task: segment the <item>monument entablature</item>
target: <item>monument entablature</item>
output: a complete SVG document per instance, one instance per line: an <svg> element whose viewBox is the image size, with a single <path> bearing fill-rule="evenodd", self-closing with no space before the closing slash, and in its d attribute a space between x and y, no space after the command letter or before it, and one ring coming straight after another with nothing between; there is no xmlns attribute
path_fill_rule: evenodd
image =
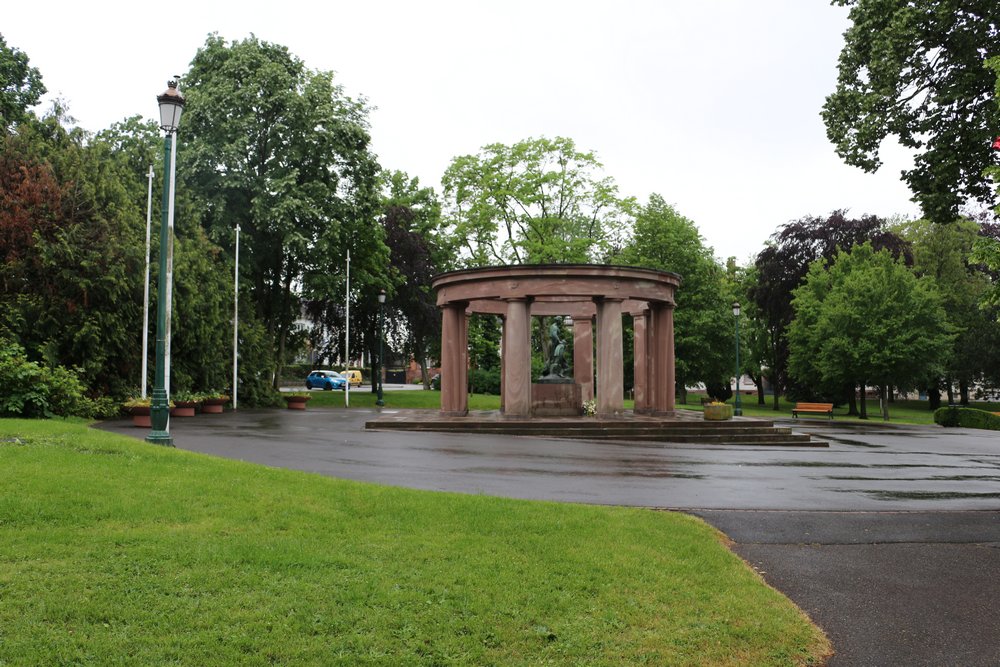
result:
<svg viewBox="0 0 1000 667"><path fill-rule="evenodd" d="M524 418L532 416L530 318L534 316L560 316L572 318L574 343L573 381L580 389L574 393L582 402L595 397L593 347L596 333L597 365L596 409L598 416L611 417L623 414L623 376L622 313L629 313L634 318L635 396L636 412L669 415L674 411L673 309L681 277L674 273L637 267L563 264L498 266L455 271L438 275L432 281L443 316L441 357L442 414L467 415L468 315L474 313L496 314L504 320L501 344L501 404L505 417Z"/></svg>

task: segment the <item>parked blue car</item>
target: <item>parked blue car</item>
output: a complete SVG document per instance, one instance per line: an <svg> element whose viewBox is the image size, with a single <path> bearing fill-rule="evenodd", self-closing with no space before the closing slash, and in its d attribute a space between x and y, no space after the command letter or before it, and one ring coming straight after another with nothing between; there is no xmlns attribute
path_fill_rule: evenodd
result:
<svg viewBox="0 0 1000 667"><path fill-rule="evenodd" d="M306 379L305 384L307 389L319 388L325 390L344 390L347 383L346 377L334 371L324 370L313 370Z"/></svg>

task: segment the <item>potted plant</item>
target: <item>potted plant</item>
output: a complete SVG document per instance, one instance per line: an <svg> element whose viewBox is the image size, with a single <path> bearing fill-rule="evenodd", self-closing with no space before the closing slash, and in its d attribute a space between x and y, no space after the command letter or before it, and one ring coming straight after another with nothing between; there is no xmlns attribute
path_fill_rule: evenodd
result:
<svg viewBox="0 0 1000 667"><path fill-rule="evenodd" d="M132 397L122 404L124 410L132 416L133 425L137 427L151 428L151 398Z"/></svg>
<svg viewBox="0 0 1000 667"><path fill-rule="evenodd" d="M216 391L212 391L201 395L202 412L206 414L219 414L223 412L223 406L230 401L230 397L223 393Z"/></svg>
<svg viewBox="0 0 1000 667"><path fill-rule="evenodd" d="M306 410L306 403L311 399L310 395L298 393L293 393L291 394L283 394L282 397L285 401L288 409L297 410Z"/></svg>
<svg viewBox="0 0 1000 667"><path fill-rule="evenodd" d="M198 395L188 391L179 391L174 394L173 399L174 406L171 410L171 416L178 417L191 417L195 416L196 410L202 401Z"/></svg>
<svg viewBox="0 0 1000 667"><path fill-rule="evenodd" d="M733 409L730 404L715 401L710 403L705 404L703 416L705 420L715 421L730 420L733 416Z"/></svg>

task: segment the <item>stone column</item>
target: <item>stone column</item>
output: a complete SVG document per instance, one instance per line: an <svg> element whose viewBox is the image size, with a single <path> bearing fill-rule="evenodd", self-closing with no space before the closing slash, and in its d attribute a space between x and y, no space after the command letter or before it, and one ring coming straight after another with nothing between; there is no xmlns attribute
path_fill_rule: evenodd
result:
<svg viewBox="0 0 1000 667"><path fill-rule="evenodd" d="M468 412L468 383L467 320L465 312L466 302L449 303L443 307L441 357L441 415L446 416L466 416Z"/></svg>
<svg viewBox="0 0 1000 667"><path fill-rule="evenodd" d="M623 397L623 374L622 299L601 299L597 301L597 415L604 418L621 416L624 410Z"/></svg>
<svg viewBox="0 0 1000 667"><path fill-rule="evenodd" d="M648 412L649 401L648 386L648 356L649 352L647 342L647 310L639 314L633 314L634 348L634 409L635 413L641 413Z"/></svg>
<svg viewBox="0 0 1000 667"><path fill-rule="evenodd" d="M506 370L505 372L507 354L506 349L506 340L507 326L505 316L499 316L501 327L500 356L500 411L502 415L505 410L504 398L505 384L505 380Z"/></svg>
<svg viewBox="0 0 1000 667"><path fill-rule="evenodd" d="M659 415L673 415L675 390L674 383L673 348L672 308L664 304L659 304L651 309L651 316L654 324L650 342L653 351L650 356L652 362L650 371L656 379L656 390L655 399L650 407L653 413Z"/></svg>
<svg viewBox="0 0 1000 667"><path fill-rule="evenodd" d="M593 334L593 317L573 318L574 354L573 360L574 374L574 381L581 386L581 400L585 402L594 399L594 386L593 381L594 375Z"/></svg>
<svg viewBox="0 0 1000 667"><path fill-rule="evenodd" d="M665 351L666 358L665 369L666 370L664 383L667 389L667 394L665 406L666 415L673 415L675 411L675 400L676 396L675 377L675 347L673 317L674 306L671 303L664 308L664 314L665 326L667 329L667 343Z"/></svg>
<svg viewBox="0 0 1000 667"><path fill-rule="evenodd" d="M507 309L502 343L506 358L503 367L502 390L503 394L504 416L509 417L526 418L530 416L531 402L531 365L529 301L523 298L507 299Z"/></svg>

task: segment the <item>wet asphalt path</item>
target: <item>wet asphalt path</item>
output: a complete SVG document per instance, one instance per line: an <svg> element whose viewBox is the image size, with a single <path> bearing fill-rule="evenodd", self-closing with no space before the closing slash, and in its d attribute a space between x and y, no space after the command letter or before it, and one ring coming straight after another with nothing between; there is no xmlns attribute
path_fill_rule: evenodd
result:
<svg viewBox="0 0 1000 667"><path fill-rule="evenodd" d="M871 424L863 426L804 420L795 426L831 443L829 449L731 447L565 441L522 437L364 431L363 424L375 414L364 410L244 411L171 422L171 428L178 448L338 477L418 488L545 500L679 509L701 516L735 540L732 548L827 631L837 652L830 665L1000 665L1000 576L1000 434L983 431ZM103 427L139 437L145 433L119 421Z"/></svg>

